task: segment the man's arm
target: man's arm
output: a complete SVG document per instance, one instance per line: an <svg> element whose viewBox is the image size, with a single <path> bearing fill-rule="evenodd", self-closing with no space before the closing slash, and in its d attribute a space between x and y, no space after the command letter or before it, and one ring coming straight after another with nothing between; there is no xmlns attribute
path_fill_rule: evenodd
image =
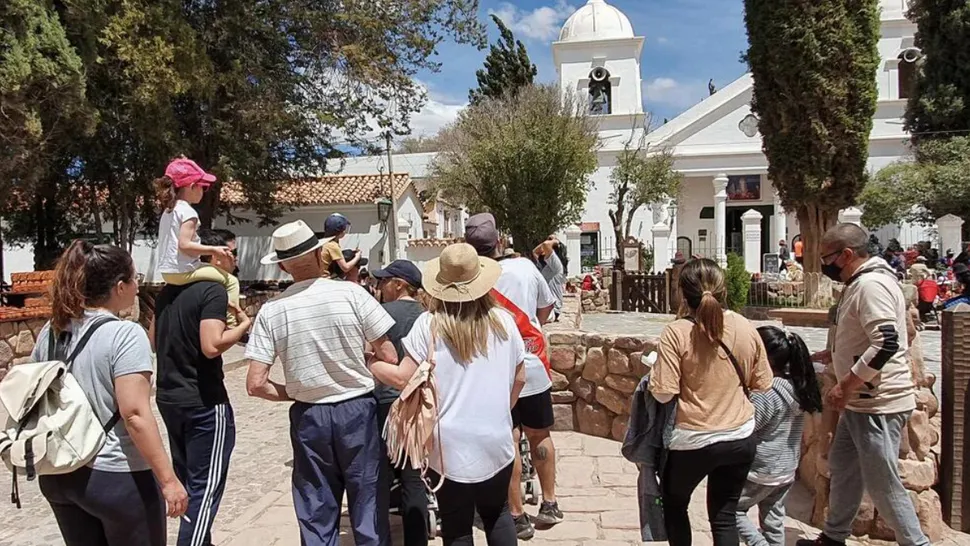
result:
<svg viewBox="0 0 970 546"><path fill-rule="evenodd" d="M202 320L200 324L200 343L203 354L208 358L215 358L223 353L239 342L248 330L251 324L251 320L241 308L234 304L229 304L229 308L234 312L237 320L237 326L227 330L224 317L217 319L207 318Z"/></svg>
<svg viewBox="0 0 970 546"><path fill-rule="evenodd" d="M246 381L247 395L275 402L291 401L291 399L287 394L284 385L275 382L270 379L270 372L271 366L254 360L249 360L249 364Z"/></svg>
<svg viewBox="0 0 970 546"><path fill-rule="evenodd" d="M863 387L866 382L875 378L889 361L899 352L901 345L900 338L906 334L896 328L898 319L895 307L896 298L883 284L875 284L859 296L859 307L858 318L869 339L869 347L853 365L849 374L840 380L839 385L830 394L830 398L835 399L841 394L843 404L848 396Z"/></svg>
<svg viewBox="0 0 970 546"><path fill-rule="evenodd" d="M537 310L537 318L541 326L548 323L552 312L554 308L554 305L550 305L545 307L544 307Z"/></svg>

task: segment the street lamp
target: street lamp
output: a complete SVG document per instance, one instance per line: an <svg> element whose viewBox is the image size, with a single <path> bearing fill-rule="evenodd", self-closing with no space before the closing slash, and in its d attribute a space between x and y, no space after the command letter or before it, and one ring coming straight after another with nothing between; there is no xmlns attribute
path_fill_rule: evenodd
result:
<svg viewBox="0 0 970 546"><path fill-rule="evenodd" d="M393 202L388 197L383 197L377 200L378 218L379 222L383 224L387 223L393 206Z"/></svg>

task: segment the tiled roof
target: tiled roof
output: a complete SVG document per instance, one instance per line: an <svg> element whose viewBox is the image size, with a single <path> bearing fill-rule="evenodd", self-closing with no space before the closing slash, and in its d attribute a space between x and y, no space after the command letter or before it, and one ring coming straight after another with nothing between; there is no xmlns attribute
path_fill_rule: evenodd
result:
<svg viewBox="0 0 970 546"><path fill-rule="evenodd" d="M408 246L423 247L444 247L456 243L461 242L461 239L455 238L424 238L420 239L414 239L408 240Z"/></svg>
<svg viewBox="0 0 970 546"><path fill-rule="evenodd" d="M285 183L276 191L276 201L282 205L297 206L332 205L337 204L371 204L386 194L389 180L387 175L372 174L374 175L330 175ZM234 181L225 184L221 191L221 202L235 206L243 206L247 204L239 182ZM395 199L400 199L409 188L416 190L408 173L395 173L394 178Z"/></svg>

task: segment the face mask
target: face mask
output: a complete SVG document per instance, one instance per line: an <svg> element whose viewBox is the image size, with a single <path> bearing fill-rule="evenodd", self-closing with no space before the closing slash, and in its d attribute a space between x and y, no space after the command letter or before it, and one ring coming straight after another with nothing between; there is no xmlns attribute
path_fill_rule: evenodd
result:
<svg viewBox="0 0 970 546"><path fill-rule="evenodd" d="M821 271L827 277L836 282L841 282L841 275L843 267L836 264L838 258L830 264L822 264Z"/></svg>

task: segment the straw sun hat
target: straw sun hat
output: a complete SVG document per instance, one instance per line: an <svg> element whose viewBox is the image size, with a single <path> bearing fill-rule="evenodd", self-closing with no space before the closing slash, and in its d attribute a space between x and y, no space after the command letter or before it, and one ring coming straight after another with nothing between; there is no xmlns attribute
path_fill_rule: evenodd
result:
<svg viewBox="0 0 970 546"><path fill-rule="evenodd" d="M280 263L300 257L318 249L334 238L330 237L320 239L306 223L301 220L297 220L281 226L275 230L272 236L272 240L274 251L262 258L259 262L264 265L268 265Z"/></svg>
<svg viewBox="0 0 970 546"><path fill-rule="evenodd" d="M480 257L472 246L466 243L458 243L446 247L439 257L425 264L422 275L425 291L432 297L447 302L468 302L473 301L487 294L495 285L501 273L501 266L491 258Z"/></svg>

